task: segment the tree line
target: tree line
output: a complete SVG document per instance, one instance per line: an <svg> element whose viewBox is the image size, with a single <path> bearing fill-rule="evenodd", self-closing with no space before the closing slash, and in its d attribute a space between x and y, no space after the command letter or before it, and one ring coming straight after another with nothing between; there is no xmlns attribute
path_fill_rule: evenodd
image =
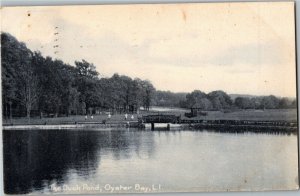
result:
<svg viewBox="0 0 300 196"><path fill-rule="evenodd" d="M282 109L297 108L297 100L295 99L284 97L280 98L273 95L265 96L255 96L229 95L225 92L220 90L214 91L207 94L199 90L195 90L190 93L176 93L168 91L156 91L152 102L154 105L166 107L170 107L191 108L195 107L204 110L218 110L241 109Z"/></svg>
<svg viewBox="0 0 300 196"><path fill-rule="evenodd" d="M2 113L5 117L20 116L53 116L81 114L90 114L95 113L100 110L115 113L130 112L135 113L141 106L148 111L151 105L170 107L177 107L186 108L197 107L204 110L222 110L238 108L241 109L264 109L295 108L297 105L296 99L292 100L288 98L279 98L272 95L268 96L252 97L237 97L233 100L228 94L223 91L213 91L207 94L199 90L196 90L190 93L175 93L168 91L157 91L150 81L137 78L133 79L127 76L115 74L111 77L100 77L96 69L95 65L84 60L74 62L75 66L67 64L60 60L53 59L49 56L45 57L39 52L28 49L24 43L20 42L10 34L6 33L1 33L1 37L2 51L1 55L2 61Z"/></svg>
<svg viewBox="0 0 300 196"><path fill-rule="evenodd" d="M33 115L41 115L39 116L52 115L57 116L62 115L95 113L98 107L105 111L117 112L134 112L141 106L149 110L153 94L155 89L150 81L137 78L133 79L129 77L116 74L109 78L100 78L98 73L95 68L95 65L84 60L79 61L75 61L75 67L67 64L60 60L53 59L49 56L45 57L39 52L28 49L24 43L20 42L10 34L6 33L1 33L1 37L2 51L1 55L2 59L2 95L3 99L2 103L3 115L6 117L11 116L27 116L28 118Z"/></svg>

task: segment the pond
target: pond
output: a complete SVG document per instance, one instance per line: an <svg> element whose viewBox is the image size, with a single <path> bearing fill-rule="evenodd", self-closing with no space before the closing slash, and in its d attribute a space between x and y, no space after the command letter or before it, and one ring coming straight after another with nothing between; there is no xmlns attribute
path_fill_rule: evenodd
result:
<svg viewBox="0 0 300 196"><path fill-rule="evenodd" d="M297 143L297 136L281 134L227 133L221 133L217 130L211 131L204 130L198 131L187 130L167 131L142 131L134 129L117 130L10 130L3 130L4 164L4 178L5 192L13 194L24 193L104 193L111 192L115 193L124 192L171 192L178 191L182 192L207 191L258 190L283 189L293 189L297 187L298 181L297 174L298 170Z"/></svg>

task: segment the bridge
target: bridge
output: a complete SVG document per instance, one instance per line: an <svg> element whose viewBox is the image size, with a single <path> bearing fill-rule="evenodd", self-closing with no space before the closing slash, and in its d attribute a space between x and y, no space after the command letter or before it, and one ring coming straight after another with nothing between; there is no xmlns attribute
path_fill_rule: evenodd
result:
<svg viewBox="0 0 300 196"><path fill-rule="evenodd" d="M140 123L151 123L151 130L154 130L154 124L157 123L168 123L167 127L169 130L170 126L169 123L176 124L181 122L181 118L180 116L165 114L156 114L154 115L144 115L140 120L139 118Z"/></svg>

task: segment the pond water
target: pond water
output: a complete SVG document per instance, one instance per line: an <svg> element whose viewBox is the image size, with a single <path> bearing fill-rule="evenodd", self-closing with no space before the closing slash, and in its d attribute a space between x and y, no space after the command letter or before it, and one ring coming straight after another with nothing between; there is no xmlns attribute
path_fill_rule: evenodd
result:
<svg viewBox="0 0 300 196"><path fill-rule="evenodd" d="M122 130L49 130L3 131L4 153L4 184L6 193L79 193L136 192L213 191L248 190L295 189L298 183L297 172L298 167L297 146L297 136L280 134L222 133L216 131L192 131L188 130L172 131L141 131L133 129L126 129Z"/></svg>

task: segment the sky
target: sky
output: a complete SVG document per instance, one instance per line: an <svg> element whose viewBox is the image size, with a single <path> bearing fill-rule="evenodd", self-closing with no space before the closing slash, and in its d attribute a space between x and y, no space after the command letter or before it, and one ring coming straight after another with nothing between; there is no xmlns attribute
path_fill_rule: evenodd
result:
<svg viewBox="0 0 300 196"><path fill-rule="evenodd" d="M94 64L101 77L109 77L116 73L134 78L149 79L158 90L169 90L175 92L189 92L198 89L207 93L214 90L222 90L232 94L273 95L285 97L296 97L295 38L294 2L253 2L248 3L150 4L124 5L70 6L34 7L5 7L1 9L1 31L9 33L24 43L33 51L40 51L43 55L62 60L70 65L74 65L74 61L83 59Z"/></svg>

